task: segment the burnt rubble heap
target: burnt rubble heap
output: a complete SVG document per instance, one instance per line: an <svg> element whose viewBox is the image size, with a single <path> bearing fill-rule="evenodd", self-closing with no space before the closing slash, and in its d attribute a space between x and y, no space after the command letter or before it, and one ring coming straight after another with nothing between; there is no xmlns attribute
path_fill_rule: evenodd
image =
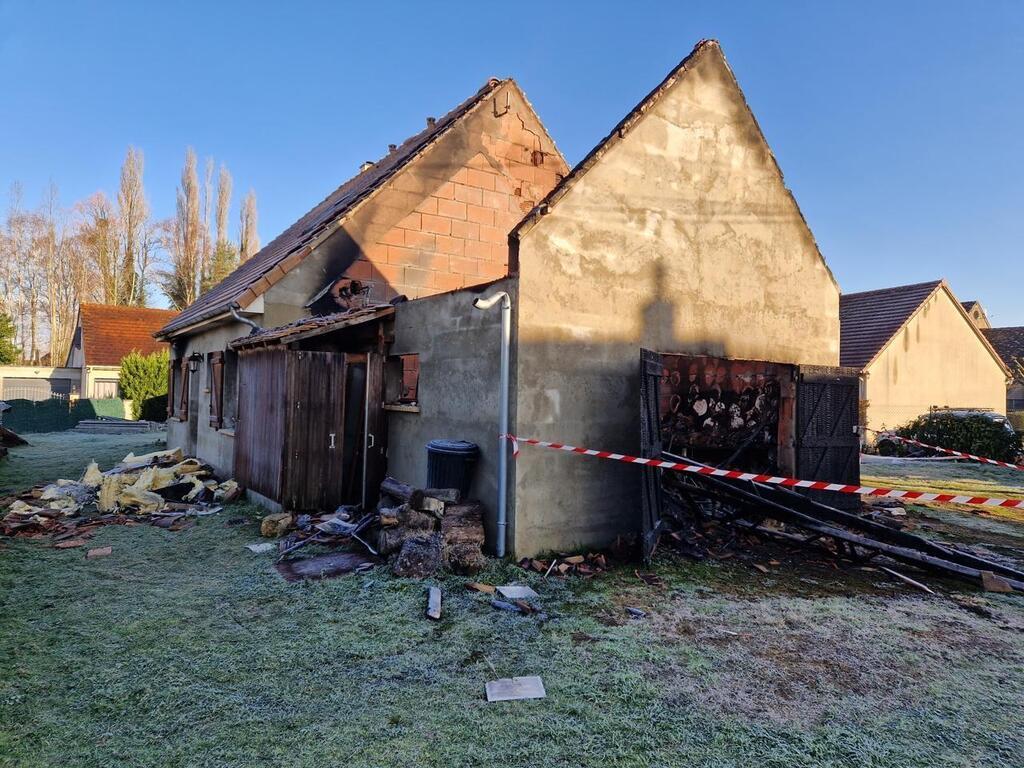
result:
<svg viewBox="0 0 1024 768"><path fill-rule="evenodd" d="M388 476L381 484L381 499L373 510L366 512L355 506L341 506L331 515L313 516L309 515L273 514L263 518L261 532L266 537L279 538L278 551L282 559L308 544L332 546L357 543L371 554L388 560L393 573L399 576L421 578L445 568L464 574L476 573L486 562L483 552L485 537L483 522L484 507L477 501L462 500L457 489L417 489Z"/></svg>

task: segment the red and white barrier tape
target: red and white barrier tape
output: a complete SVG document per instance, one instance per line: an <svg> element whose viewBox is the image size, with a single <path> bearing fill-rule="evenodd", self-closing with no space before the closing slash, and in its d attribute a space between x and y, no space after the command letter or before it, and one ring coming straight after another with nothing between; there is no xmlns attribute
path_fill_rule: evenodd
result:
<svg viewBox="0 0 1024 768"><path fill-rule="evenodd" d="M617 453L584 448L510 435L502 436L512 442L513 456L518 457L520 443L617 461L670 470L791 487L879 497L896 498L912 501L924 501L943 502L980 506L1024 509L1024 499L981 497L840 484L721 469L686 463L638 457Z"/></svg>
<svg viewBox="0 0 1024 768"><path fill-rule="evenodd" d="M1020 465L957 451L925 443L912 439L903 437L890 432L875 432L882 437L895 440L933 450L950 455L983 463L1019 470L1024 471L1024 465Z"/></svg>

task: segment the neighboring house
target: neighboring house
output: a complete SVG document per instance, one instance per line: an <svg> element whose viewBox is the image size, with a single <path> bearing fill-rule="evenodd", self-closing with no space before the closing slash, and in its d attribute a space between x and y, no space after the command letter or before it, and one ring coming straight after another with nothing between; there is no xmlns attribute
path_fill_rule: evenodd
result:
<svg viewBox="0 0 1024 768"><path fill-rule="evenodd" d="M0 399L10 400L19 399L42 401L52 398L67 399L88 398L104 399L120 397L118 383L121 359L134 349L147 354L167 346L153 338L153 333L175 316L176 312L164 310L91 304L82 304L70 349L63 367L51 367L48 354L35 366L0 366Z"/></svg>
<svg viewBox="0 0 1024 768"><path fill-rule="evenodd" d="M416 485L426 484L425 442L435 438L468 438L482 448L472 492L488 506L487 533L494 544L498 454L510 447L498 437L500 311L474 309L473 300L505 290L511 299L511 431L524 436L632 453L640 448L640 348L831 368L839 364L839 290L716 41L704 41L634 108L564 180L562 160L513 82L498 81L382 161L364 182L357 177L212 291L159 333L174 344L179 421L171 425L170 441L235 471L262 502L294 508L339 497L315 490L345 474L362 487L362 499L371 502L386 450L387 472ZM517 555L603 544L639 529L640 475L636 467L526 448L509 468L509 545ZM442 200L462 201L464 183L474 184L496 211L513 211L460 245L450 240L472 209L454 211L456 218L441 221ZM439 257L441 246L469 250L470 242L488 243L489 260L461 279L452 275L464 256ZM263 325L276 325L252 334L229 314L233 300ZM229 424L233 397L240 415L237 432L215 431L206 422ZM372 302L350 298L358 288L340 277L370 281ZM397 290L414 297L408 302L385 303ZM210 405L198 396L212 380ZM424 266L448 264L430 278ZM407 249L424 248L413 266ZM350 393L361 399L362 410L351 408ZM227 394L235 377L241 391Z"/></svg>
<svg viewBox="0 0 1024 768"><path fill-rule="evenodd" d="M1007 389L1006 412L1013 415L1014 424L1020 430L1024 430L1024 326L1019 327L985 328L982 332L998 353L1011 372L1012 378Z"/></svg>
<svg viewBox="0 0 1024 768"><path fill-rule="evenodd" d="M967 313L973 322L978 328L984 330L992 327L983 307L979 301L964 301L961 305Z"/></svg>
<svg viewBox="0 0 1024 768"><path fill-rule="evenodd" d="M148 354L167 348L166 344L155 339L153 334L177 315L174 311L148 308L91 304L82 304L65 367L80 370L79 394L85 398L115 398L120 396L119 385L120 361L132 351Z"/></svg>
<svg viewBox="0 0 1024 768"><path fill-rule="evenodd" d="M841 363L862 370L862 399L866 404L866 428L874 431L896 428L935 408L976 408L1002 411L1005 404L1008 369L944 280L937 281L844 295L841 300ZM874 435L870 431L864 438L870 443Z"/></svg>

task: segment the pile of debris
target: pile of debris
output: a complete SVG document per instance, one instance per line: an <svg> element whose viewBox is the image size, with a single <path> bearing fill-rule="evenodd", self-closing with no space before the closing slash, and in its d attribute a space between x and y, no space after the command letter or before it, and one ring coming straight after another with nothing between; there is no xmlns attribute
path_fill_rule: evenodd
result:
<svg viewBox="0 0 1024 768"><path fill-rule="evenodd" d="M27 445L27 441L11 430L0 425L0 459L6 457L8 452L8 448ZM10 407L5 401L0 401L0 417L5 409L9 411Z"/></svg>
<svg viewBox="0 0 1024 768"><path fill-rule="evenodd" d="M331 546L357 542L374 556L388 559L394 574L409 577L426 577L443 568L467 574L480 570L486 561L482 551L485 539L483 520L484 507L477 501L462 501L458 489L417 489L388 476L381 485L381 498L374 510L366 512L355 506L341 506L331 515L319 516L282 513L267 515L261 522L261 535L281 539L278 549L281 559L310 543Z"/></svg>
<svg viewBox="0 0 1024 768"><path fill-rule="evenodd" d="M178 530L191 525L188 518L213 514L220 511L220 505L238 498L242 490L234 480L219 482L210 467L193 458L185 458L179 448L137 456L130 452L119 464L105 472L101 472L96 462L90 462L79 481L60 479L55 482L0 501L0 534L32 538L50 536L61 549L70 546L67 541L78 542L96 527L112 524L129 524L145 517L152 525Z"/></svg>
<svg viewBox="0 0 1024 768"><path fill-rule="evenodd" d="M903 508L875 505L862 515L834 508L788 488L745 480L739 481L694 473L662 472L654 493L645 494L645 517L658 521L652 530L655 537L668 535L677 550L697 559L710 555L722 559L723 542L739 543L760 539L816 549L834 562L845 561L858 566L874 565L909 584L930 591L920 583L881 564L908 565L923 571L964 579L991 591L1024 591L1024 572L1012 563L977 554L965 546L928 539L910 532L910 526L901 519ZM698 462L663 451L662 458L673 461Z"/></svg>

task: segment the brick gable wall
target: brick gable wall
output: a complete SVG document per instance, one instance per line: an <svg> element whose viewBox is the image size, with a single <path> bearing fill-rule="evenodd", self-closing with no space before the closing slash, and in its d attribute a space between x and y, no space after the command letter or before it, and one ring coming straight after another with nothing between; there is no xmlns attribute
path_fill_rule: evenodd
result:
<svg viewBox="0 0 1024 768"><path fill-rule="evenodd" d="M555 186L567 169L558 153L542 152L537 134L525 128L518 114L510 113L495 123L495 134L483 135L483 149L423 198L415 209L363 248L357 260L347 269L345 277L371 283L371 298L386 301L401 293L412 299L482 283L504 276L508 270L508 234L527 212ZM413 167L402 174L417 173Z"/></svg>

